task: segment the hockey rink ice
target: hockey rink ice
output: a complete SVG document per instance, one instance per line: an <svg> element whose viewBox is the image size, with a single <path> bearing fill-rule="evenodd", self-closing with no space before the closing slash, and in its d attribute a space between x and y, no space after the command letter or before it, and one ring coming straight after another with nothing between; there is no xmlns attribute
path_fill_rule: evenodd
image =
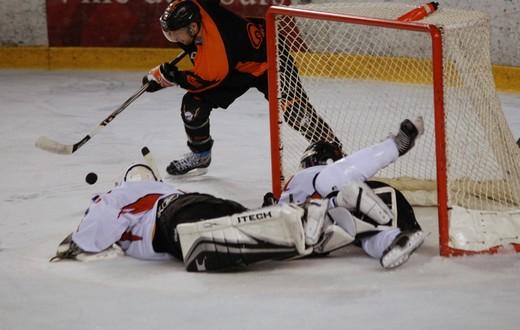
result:
<svg viewBox="0 0 520 330"><path fill-rule="evenodd" d="M30 71L0 70L0 215L0 330L39 329L126 329L308 329L312 330L327 329L520 329L520 255L507 251L499 255L445 258L439 256L436 210L432 208L416 208L418 219L424 230L430 233L425 243L405 265L392 271L383 271L377 260L369 258L358 247L348 247L328 257L269 263L255 266L245 271L211 274L186 272L178 261L161 262L143 261L125 257L86 263L68 261L49 263L59 242L77 226L93 194L109 189L115 180L130 163L140 161L140 148L148 145L164 176L167 163L186 152L185 137L179 110L183 90L175 88L143 95L73 155L56 155L34 148L37 136L45 135L64 143L76 143L140 87L142 73L62 71ZM226 110L215 110L211 117L212 134L215 142L211 167L205 176L165 180L183 190L209 193L239 201L249 208L259 207L264 193L271 189L267 101L253 89ZM520 137L520 94L499 93L503 108L516 138ZM93 186L84 181L88 172L97 172L99 179Z"/></svg>

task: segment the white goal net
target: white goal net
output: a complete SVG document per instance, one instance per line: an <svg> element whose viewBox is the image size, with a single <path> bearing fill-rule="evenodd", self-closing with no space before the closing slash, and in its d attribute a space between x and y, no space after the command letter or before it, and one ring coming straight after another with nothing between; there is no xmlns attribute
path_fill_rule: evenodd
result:
<svg viewBox="0 0 520 330"><path fill-rule="evenodd" d="M417 204L438 204L441 254L450 255L488 251L494 252L500 246L520 242L520 152L511 133L495 91L490 59L489 21L486 15L478 12L454 10L442 8L419 22L408 24L394 20L414 7L402 4L380 3L350 4L334 3L299 6L287 8L273 7L268 16L268 39L272 42L270 60L277 73L269 83L277 97L270 96L273 167L273 189L278 193L285 182L297 169L302 152L309 144L309 140L325 136L322 125L315 125L315 133L300 134L291 123L292 118L283 112L282 96L299 89L296 85L300 82L316 112L330 127L341 142L345 151L350 153L380 141L396 130L403 119L424 116L425 134L411 151L392 165L378 173L378 178L406 191L406 196ZM296 68L291 79L279 80L285 54L290 54Z"/></svg>

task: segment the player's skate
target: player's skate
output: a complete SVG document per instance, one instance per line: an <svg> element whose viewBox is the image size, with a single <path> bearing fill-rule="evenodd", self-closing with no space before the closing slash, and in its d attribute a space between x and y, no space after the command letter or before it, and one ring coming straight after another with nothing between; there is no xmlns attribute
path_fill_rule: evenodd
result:
<svg viewBox="0 0 520 330"><path fill-rule="evenodd" d="M413 122L406 118L402 123L401 121L399 132L393 137L396 144L399 152L399 156L406 154L414 145L416 138L420 136L424 133L424 124L422 116L418 116Z"/></svg>
<svg viewBox="0 0 520 330"><path fill-rule="evenodd" d="M195 153L193 152L185 154L184 157L178 160L173 160L166 169L169 174L174 176L183 175L187 175L191 176L200 175L207 173L207 169L211 162L211 151L205 151L207 152Z"/></svg>
<svg viewBox="0 0 520 330"><path fill-rule="evenodd" d="M405 263L417 248L419 248L423 243L425 239L424 233L420 230L413 230L409 231L404 231L399 234L396 237L387 249L383 253L382 257L380 259L380 263L383 268L388 269L392 269L397 267Z"/></svg>

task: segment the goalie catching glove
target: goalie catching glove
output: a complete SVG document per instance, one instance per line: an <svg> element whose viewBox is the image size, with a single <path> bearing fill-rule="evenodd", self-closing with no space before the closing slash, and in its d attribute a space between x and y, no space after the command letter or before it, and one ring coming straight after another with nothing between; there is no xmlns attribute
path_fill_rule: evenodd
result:
<svg viewBox="0 0 520 330"><path fill-rule="evenodd" d="M176 81L176 76L178 72L178 68L176 66L169 63L164 63L151 69L147 75L143 77L142 81L143 85L147 83L149 84L146 90L148 92L154 92L160 90L164 88L171 87L177 84Z"/></svg>

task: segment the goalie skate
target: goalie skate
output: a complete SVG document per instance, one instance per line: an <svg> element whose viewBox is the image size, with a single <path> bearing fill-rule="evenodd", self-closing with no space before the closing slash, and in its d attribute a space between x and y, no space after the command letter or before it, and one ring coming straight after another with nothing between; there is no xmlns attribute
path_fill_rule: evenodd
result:
<svg viewBox="0 0 520 330"><path fill-rule="evenodd" d="M400 125L398 133L393 137L399 152L399 156L406 154L409 150L413 148L416 139L424 133L424 123L423 118L419 115L413 122L408 119L404 120Z"/></svg>
<svg viewBox="0 0 520 330"><path fill-rule="evenodd" d="M166 170L170 175L177 176L193 176L202 175L207 173L207 169L211 162L211 151L199 153L193 153L193 152L185 154L184 157L178 160L173 160L168 166Z"/></svg>
<svg viewBox="0 0 520 330"><path fill-rule="evenodd" d="M389 247L384 251L383 255L380 260L381 266L386 269L392 269L397 267L405 263L413 253L417 249L424 243L425 238L425 234L420 230L414 230L412 231L404 231L399 234L393 241Z"/></svg>

